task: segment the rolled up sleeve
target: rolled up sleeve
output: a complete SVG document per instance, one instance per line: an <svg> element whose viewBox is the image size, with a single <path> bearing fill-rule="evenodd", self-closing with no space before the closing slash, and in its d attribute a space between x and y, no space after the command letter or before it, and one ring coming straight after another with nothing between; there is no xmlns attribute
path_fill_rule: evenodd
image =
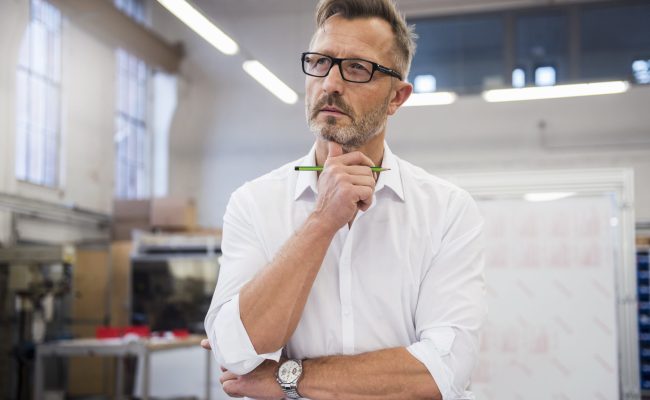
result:
<svg viewBox="0 0 650 400"><path fill-rule="evenodd" d="M221 247L223 255L220 259L220 270L218 282L212 300L210 308L205 319L205 328L215 357L220 366L239 375L247 374L267 359L279 360L282 348L273 353L263 354L257 353L241 320L239 305L239 291L251 279L269 262L262 245L246 210L247 190L245 185L233 193L228 204L224 218L223 234Z"/></svg>
<svg viewBox="0 0 650 400"><path fill-rule="evenodd" d="M438 386L444 400L453 399L468 399L466 390L469 385L472 372L478 360L479 346L479 333L487 314L485 295L484 266L484 248L482 234L483 221L474 202L469 195L463 192L456 200L445 231L440 249L421 283L415 315L417 342L406 348L413 356L425 365Z"/></svg>

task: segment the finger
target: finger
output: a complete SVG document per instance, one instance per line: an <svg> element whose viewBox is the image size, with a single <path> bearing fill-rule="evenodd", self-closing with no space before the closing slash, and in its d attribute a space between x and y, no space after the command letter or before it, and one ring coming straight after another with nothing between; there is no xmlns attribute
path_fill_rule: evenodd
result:
<svg viewBox="0 0 650 400"><path fill-rule="evenodd" d="M220 368L222 372L227 372L228 370L222 366Z"/></svg>
<svg viewBox="0 0 650 400"><path fill-rule="evenodd" d="M366 193L362 193L361 196L363 196L363 199L359 200L357 203L357 208L362 211L367 211L370 207L371 206L373 201L372 192L367 192L367 190L366 189Z"/></svg>
<svg viewBox="0 0 650 400"><path fill-rule="evenodd" d="M212 349L208 339L202 339L200 343L201 347L207 350L211 350Z"/></svg>
<svg viewBox="0 0 650 400"><path fill-rule="evenodd" d="M330 141L328 143L328 158L335 157L339 156L343 154L342 146L336 142Z"/></svg>
<svg viewBox="0 0 650 400"><path fill-rule="evenodd" d="M348 153L341 156L336 160L339 161L345 165L363 165L369 167L373 167L375 166L372 160L367 156L361 152L356 151L354 152Z"/></svg>
<svg viewBox="0 0 650 400"><path fill-rule="evenodd" d="M374 192L374 190L376 183L376 182L372 176L362 175L351 175L345 180L355 186L363 186L371 188Z"/></svg>
<svg viewBox="0 0 650 400"><path fill-rule="evenodd" d="M219 379L221 383L222 384L223 384L227 381L232 380L234 380L238 378L238 375L228 371L226 371L221 375Z"/></svg>
<svg viewBox="0 0 650 400"><path fill-rule="evenodd" d="M373 172L370 168L366 166L355 165L351 165L349 166L343 166L343 170L347 173L351 175L366 176L373 177Z"/></svg>
<svg viewBox="0 0 650 400"><path fill-rule="evenodd" d="M222 384L222 388L227 395L231 397L238 398L244 397L243 396L236 392L236 385L237 381L230 380L223 383Z"/></svg>

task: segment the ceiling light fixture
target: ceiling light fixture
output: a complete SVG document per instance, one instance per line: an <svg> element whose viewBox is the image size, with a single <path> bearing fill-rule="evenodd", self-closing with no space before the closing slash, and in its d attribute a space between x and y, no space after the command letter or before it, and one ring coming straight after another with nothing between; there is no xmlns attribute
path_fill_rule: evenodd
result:
<svg viewBox="0 0 650 400"><path fill-rule="evenodd" d="M249 60L244 62L242 66L245 71L258 82L282 101L288 104L295 104L298 100L298 95L288 86L278 78L262 64L256 60Z"/></svg>
<svg viewBox="0 0 650 400"><path fill-rule="evenodd" d="M442 105L446 105L451 104L455 102L457 98L456 94L452 92L434 92L432 93L413 93L403 105L403 106L408 107L419 106Z"/></svg>
<svg viewBox="0 0 650 400"><path fill-rule="evenodd" d="M483 92L483 98L489 102L503 102L533 100L561 98L599 95L616 94L626 92L629 88L629 83L625 81L612 81L606 82L577 84L542 87L532 87L490 90Z"/></svg>
<svg viewBox="0 0 650 400"><path fill-rule="evenodd" d="M191 29L224 54L229 55L233 55L237 53L239 49L237 43L222 31L207 18L197 9L185 0L158 0L158 2L184 23Z"/></svg>
<svg viewBox="0 0 650 400"><path fill-rule="evenodd" d="M576 195L576 192L540 192L536 193L528 193L524 195L524 200L531 202L541 202L558 200L570 197Z"/></svg>

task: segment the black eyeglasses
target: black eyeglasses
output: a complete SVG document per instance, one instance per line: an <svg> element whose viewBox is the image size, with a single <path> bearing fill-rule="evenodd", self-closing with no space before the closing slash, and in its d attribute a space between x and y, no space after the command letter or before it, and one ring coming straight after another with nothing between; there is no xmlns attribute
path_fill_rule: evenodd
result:
<svg viewBox="0 0 650 400"><path fill-rule="evenodd" d="M372 78L376 70L402 80L401 74L391 69L371 61L357 58L337 58L314 52L304 52L301 57L303 72L308 75L316 77L324 77L328 75L332 67L338 64L342 79L350 82L361 83L369 82Z"/></svg>

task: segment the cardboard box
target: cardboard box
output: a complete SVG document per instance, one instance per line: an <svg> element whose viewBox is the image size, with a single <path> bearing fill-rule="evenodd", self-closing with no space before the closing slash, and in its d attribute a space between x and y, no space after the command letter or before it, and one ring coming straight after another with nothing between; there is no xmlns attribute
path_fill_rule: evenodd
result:
<svg viewBox="0 0 650 400"><path fill-rule="evenodd" d="M111 229L111 237L113 241L131 240L133 230L151 231L151 226L150 220L151 214L151 200L147 199L143 200L125 200L115 199L113 203L113 221Z"/></svg>
<svg viewBox="0 0 650 400"><path fill-rule="evenodd" d="M127 220L131 221L135 220L142 221L149 221L151 210L151 200L147 199L141 200L128 200L114 199L113 206L113 219L117 221L123 221Z"/></svg>
<svg viewBox="0 0 650 400"><path fill-rule="evenodd" d="M195 202L191 199L186 198L168 197L163 198L156 198L151 201L151 215L150 222L152 227L171 230L193 230L197 225L197 215Z"/></svg>
<svg viewBox="0 0 650 400"><path fill-rule="evenodd" d="M76 338L93 338L96 326L105 324L109 317L109 299L111 283L110 254L108 248L77 248L76 255L76 261L73 268L73 281L74 295L72 305L72 320L71 329ZM68 362L68 394L75 396L85 396L105 393L105 378L108 374L107 363L102 358L84 357L72 357Z"/></svg>
<svg viewBox="0 0 650 400"><path fill-rule="evenodd" d="M132 240L133 231L137 230L150 232L152 228L148 220L140 221L142 220L133 220L131 221L128 220L124 221L114 221L111 228L111 237L113 241L128 241Z"/></svg>
<svg viewBox="0 0 650 400"><path fill-rule="evenodd" d="M130 303L131 295L130 291L131 283L131 262L132 242L128 241L122 241L111 243L111 273L112 285L110 299L110 314L111 316L110 325L116 327L130 325Z"/></svg>

